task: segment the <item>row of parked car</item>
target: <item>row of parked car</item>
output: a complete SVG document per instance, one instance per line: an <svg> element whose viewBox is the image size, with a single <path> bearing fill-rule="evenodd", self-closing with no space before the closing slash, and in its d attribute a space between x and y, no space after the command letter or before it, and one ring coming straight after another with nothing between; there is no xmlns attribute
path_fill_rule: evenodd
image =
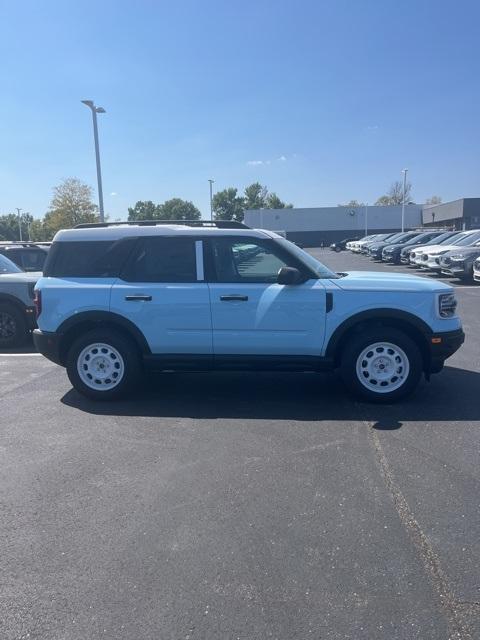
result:
<svg viewBox="0 0 480 640"><path fill-rule="evenodd" d="M0 242L0 349L19 347L25 342L29 333L36 325L34 303L34 288L37 281L41 276L49 248L49 243L15 242Z"/></svg>
<svg viewBox="0 0 480 640"><path fill-rule="evenodd" d="M349 241L345 242L345 249L368 256L374 261L405 265L411 267L457 278L465 282L480 282L480 228L466 231L419 230L396 233L368 235L358 240Z"/></svg>

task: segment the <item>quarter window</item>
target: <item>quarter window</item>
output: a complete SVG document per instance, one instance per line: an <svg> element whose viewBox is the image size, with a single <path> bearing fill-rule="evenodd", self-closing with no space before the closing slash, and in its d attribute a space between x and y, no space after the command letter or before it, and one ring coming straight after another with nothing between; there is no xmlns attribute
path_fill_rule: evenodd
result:
<svg viewBox="0 0 480 640"><path fill-rule="evenodd" d="M135 238L129 238L116 241L90 241L54 242L48 254L44 269L44 276L64 278L73 277L117 277L132 248Z"/></svg>

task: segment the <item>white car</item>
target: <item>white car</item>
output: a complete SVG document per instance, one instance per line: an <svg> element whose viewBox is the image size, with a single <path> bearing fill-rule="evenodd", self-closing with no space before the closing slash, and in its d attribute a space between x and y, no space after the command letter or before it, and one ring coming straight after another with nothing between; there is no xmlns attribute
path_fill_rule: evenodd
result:
<svg viewBox="0 0 480 640"><path fill-rule="evenodd" d="M428 248L428 251L423 252L417 262L417 263L421 268L426 270L441 271L440 261L440 257L450 251L462 246L470 246L475 244L480 238L480 229L465 231L456 241L451 244L445 245L434 245Z"/></svg>
<svg viewBox="0 0 480 640"><path fill-rule="evenodd" d="M475 282L479 282L480 284L480 258L476 258L478 259L474 262L473 269L473 278Z"/></svg>
<svg viewBox="0 0 480 640"><path fill-rule="evenodd" d="M458 241L462 240L465 236L463 231L459 231L458 233L453 236L449 237L445 242L435 243L429 244L415 248L415 250L411 252L410 257L410 264L417 267L421 266L423 258L423 254L427 253L431 251L441 250L444 246L448 246L453 245Z"/></svg>
<svg viewBox="0 0 480 640"><path fill-rule="evenodd" d="M359 240L348 243L347 246L352 252L357 253L361 253L363 246L384 236L386 234L374 234L365 236Z"/></svg>

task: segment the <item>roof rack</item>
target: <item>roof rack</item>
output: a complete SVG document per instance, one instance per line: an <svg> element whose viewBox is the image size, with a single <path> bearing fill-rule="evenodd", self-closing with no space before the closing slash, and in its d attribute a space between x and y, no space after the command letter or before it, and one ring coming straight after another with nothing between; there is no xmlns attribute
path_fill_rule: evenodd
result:
<svg viewBox="0 0 480 640"><path fill-rule="evenodd" d="M97 223L84 223L76 225L74 228L78 229L79 228L101 228L121 225L134 226L148 226L171 225L178 225L192 227L212 227L222 229L248 229L249 227L243 223L237 221L219 220L212 221L208 220L140 220L136 221L103 222Z"/></svg>

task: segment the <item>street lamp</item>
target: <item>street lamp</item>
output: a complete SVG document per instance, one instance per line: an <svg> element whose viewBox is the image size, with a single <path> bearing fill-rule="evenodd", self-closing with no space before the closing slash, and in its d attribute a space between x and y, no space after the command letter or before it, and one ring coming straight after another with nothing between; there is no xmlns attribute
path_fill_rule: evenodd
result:
<svg viewBox="0 0 480 640"><path fill-rule="evenodd" d="M365 236L369 235L368 234L368 203L365 203Z"/></svg>
<svg viewBox="0 0 480 640"><path fill-rule="evenodd" d="M22 241L22 235L21 218L20 211L22 211L22 209L20 208L16 208L17 212L18 221L19 233L19 239L21 243Z"/></svg>
<svg viewBox="0 0 480 640"><path fill-rule="evenodd" d="M408 169L406 168L402 170L403 176L403 188L402 209L401 230L403 233L404 231L405 217L405 210L406 188L406 182Z"/></svg>
<svg viewBox="0 0 480 640"><path fill-rule="evenodd" d="M209 179L208 181L210 185L210 218L213 222L213 183L216 182L212 179Z"/></svg>
<svg viewBox="0 0 480 640"><path fill-rule="evenodd" d="M103 196L102 181L100 159L98 135L97 118L97 113L107 113L103 107L97 107L92 100L82 100L81 102L90 108L92 113L93 121L94 138L96 159L97 178L99 205L100 221L104 223L104 213Z"/></svg>

